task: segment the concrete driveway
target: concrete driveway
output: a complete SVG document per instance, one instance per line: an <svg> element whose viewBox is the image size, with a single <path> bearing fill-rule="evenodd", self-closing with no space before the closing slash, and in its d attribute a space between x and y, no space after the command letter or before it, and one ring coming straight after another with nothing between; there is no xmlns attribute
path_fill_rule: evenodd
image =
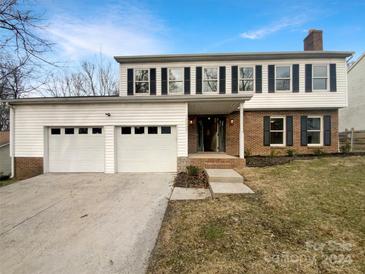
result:
<svg viewBox="0 0 365 274"><path fill-rule="evenodd" d="M0 188L0 273L144 273L150 253L154 246L171 191L173 174L146 174L48 174L39 176Z"/></svg>

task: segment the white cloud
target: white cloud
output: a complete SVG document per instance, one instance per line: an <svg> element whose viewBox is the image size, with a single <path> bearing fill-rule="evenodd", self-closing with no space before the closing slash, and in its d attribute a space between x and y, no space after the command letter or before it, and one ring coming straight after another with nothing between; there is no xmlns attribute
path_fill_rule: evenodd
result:
<svg viewBox="0 0 365 274"><path fill-rule="evenodd" d="M287 17L275 22L268 25L255 30L241 33L240 36L241 38L254 40L259 39L261 39L273 33L286 29L297 27L302 25L308 22L308 18L304 16L297 16L295 17L287 18Z"/></svg>
<svg viewBox="0 0 365 274"><path fill-rule="evenodd" d="M47 32L60 50L62 55L73 60L77 60L88 55L101 52L107 56L122 55L145 54L160 53L167 50L168 46L166 41L160 34L167 32L164 24L156 17L150 14L149 11L139 7L124 4L121 6L113 6L101 12L96 16L87 18L72 17L65 15L58 15L51 19Z"/></svg>

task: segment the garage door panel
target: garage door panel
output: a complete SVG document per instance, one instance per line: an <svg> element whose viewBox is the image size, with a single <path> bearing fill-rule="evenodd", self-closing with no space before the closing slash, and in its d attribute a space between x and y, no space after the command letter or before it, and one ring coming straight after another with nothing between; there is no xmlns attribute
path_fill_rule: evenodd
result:
<svg viewBox="0 0 365 274"><path fill-rule="evenodd" d="M104 134L92 134L90 129L88 134L78 134L75 129L75 134L65 135L63 131L61 135L49 135L49 172L104 172Z"/></svg>
<svg viewBox="0 0 365 274"><path fill-rule="evenodd" d="M177 164L176 128L171 126L171 134L161 134L161 129L158 130L158 134L148 134L147 126L144 134L133 134L133 129L131 134L121 134L120 127L117 131L117 150L118 172L175 172Z"/></svg>

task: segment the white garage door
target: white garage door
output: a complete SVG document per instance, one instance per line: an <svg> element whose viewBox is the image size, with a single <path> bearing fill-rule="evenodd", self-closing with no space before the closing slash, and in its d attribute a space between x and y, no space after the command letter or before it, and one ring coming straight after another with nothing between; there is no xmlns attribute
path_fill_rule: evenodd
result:
<svg viewBox="0 0 365 274"><path fill-rule="evenodd" d="M117 141L117 154L118 172L176 172L177 166L177 147L176 126L142 126L140 127L119 127L116 129Z"/></svg>
<svg viewBox="0 0 365 274"><path fill-rule="evenodd" d="M48 155L49 161L49 172L104 172L104 136L102 127L80 127L76 128L72 127L60 128L50 128L49 133L49 151Z"/></svg>

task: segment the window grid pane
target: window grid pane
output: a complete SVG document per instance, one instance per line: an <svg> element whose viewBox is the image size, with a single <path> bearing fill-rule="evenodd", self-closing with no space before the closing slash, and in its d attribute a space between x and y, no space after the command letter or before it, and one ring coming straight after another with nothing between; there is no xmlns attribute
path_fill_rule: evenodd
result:
<svg viewBox="0 0 365 274"><path fill-rule="evenodd" d="M211 80L209 81L204 81L203 84L203 92L217 92L218 88L218 83L217 83L218 81Z"/></svg>
<svg viewBox="0 0 365 274"><path fill-rule="evenodd" d="M135 130L135 134L144 134L144 127L135 127L134 130Z"/></svg>
<svg viewBox="0 0 365 274"><path fill-rule="evenodd" d="M217 80L218 78L218 69L216 68L204 68L203 79L206 80Z"/></svg>
<svg viewBox="0 0 365 274"><path fill-rule="evenodd" d="M181 81L169 81L169 92L172 93L182 93L183 91L183 82Z"/></svg>

